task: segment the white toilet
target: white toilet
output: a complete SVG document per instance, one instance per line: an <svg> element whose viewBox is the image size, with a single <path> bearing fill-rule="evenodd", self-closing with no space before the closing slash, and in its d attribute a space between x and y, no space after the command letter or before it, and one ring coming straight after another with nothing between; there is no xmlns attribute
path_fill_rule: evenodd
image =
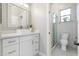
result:
<svg viewBox="0 0 79 59"><path fill-rule="evenodd" d="M61 37L60 43L61 45L61 49L64 51L66 51L66 48L68 44L68 35L69 37L68 33L63 33Z"/></svg>

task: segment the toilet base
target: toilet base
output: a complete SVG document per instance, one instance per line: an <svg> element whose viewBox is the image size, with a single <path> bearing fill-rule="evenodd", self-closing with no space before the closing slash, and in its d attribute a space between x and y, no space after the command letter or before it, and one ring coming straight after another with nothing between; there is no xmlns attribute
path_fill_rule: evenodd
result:
<svg viewBox="0 0 79 59"><path fill-rule="evenodd" d="M61 50L66 51L66 46L61 46Z"/></svg>

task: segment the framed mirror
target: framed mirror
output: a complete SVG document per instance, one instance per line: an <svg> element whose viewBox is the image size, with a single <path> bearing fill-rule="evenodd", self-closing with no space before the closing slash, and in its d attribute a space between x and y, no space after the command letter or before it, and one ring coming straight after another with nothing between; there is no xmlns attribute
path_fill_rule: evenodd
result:
<svg viewBox="0 0 79 59"><path fill-rule="evenodd" d="M15 27L16 28L21 26L26 27L27 25L28 12L27 9L24 9L14 4L8 4L8 27Z"/></svg>

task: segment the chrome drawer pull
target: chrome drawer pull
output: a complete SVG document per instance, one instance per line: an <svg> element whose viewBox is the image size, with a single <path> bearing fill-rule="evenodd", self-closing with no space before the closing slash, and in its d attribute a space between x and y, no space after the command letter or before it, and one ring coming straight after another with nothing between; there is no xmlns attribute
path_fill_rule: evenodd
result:
<svg viewBox="0 0 79 59"><path fill-rule="evenodd" d="M12 43L17 41L10 41L7 43Z"/></svg>

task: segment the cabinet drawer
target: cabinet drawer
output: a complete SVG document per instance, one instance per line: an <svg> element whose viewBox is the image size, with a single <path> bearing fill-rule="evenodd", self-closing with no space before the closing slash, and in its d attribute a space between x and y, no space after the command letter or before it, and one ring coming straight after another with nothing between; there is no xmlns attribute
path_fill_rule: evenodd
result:
<svg viewBox="0 0 79 59"><path fill-rule="evenodd" d="M9 39L4 39L3 42L3 46L8 46L14 44L19 43L19 42L18 38L11 38Z"/></svg>
<svg viewBox="0 0 79 59"><path fill-rule="evenodd" d="M6 47L4 47L3 50L3 56L19 56L19 45L17 44L12 46Z"/></svg>

